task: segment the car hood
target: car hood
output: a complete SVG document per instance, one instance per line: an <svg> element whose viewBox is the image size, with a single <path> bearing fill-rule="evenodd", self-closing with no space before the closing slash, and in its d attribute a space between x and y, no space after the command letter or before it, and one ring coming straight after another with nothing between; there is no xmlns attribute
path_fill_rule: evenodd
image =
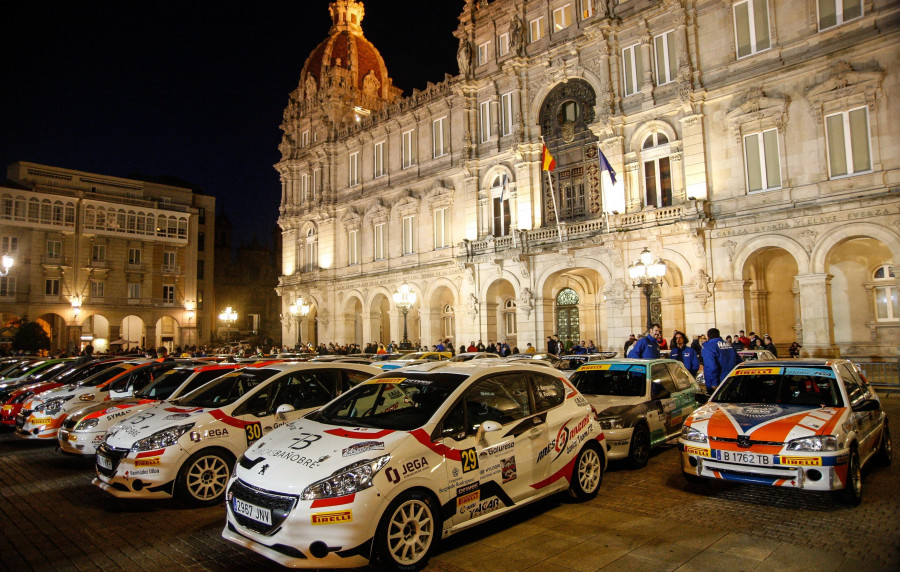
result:
<svg viewBox="0 0 900 572"><path fill-rule="evenodd" d="M108 415L122 416L121 411L128 410L141 403L155 404L160 402L157 400L143 400L132 398L126 398L94 403L89 403L69 412L68 418L79 420L82 418L91 417L102 418Z"/></svg>
<svg viewBox="0 0 900 572"><path fill-rule="evenodd" d="M831 434L846 408L839 407L819 407L792 405L760 404L708 403L695 411L685 423L711 435L724 438L735 438L739 435L751 435L754 440L780 443L803 437Z"/></svg>
<svg viewBox="0 0 900 572"><path fill-rule="evenodd" d="M53 399L64 397L70 400L75 397L85 393L84 389L95 389L93 388L73 388L70 386L64 386L49 390L33 396L29 401L25 403L25 408L32 409L41 404ZM67 401L64 405L69 404Z"/></svg>
<svg viewBox="0 0 900 572"><path fill-rule="evenodd" d="M164 402L129 416L113 425L107 432L106 442L110 447L130 449L135 442L159 431L189 423L195 423L196 428L215 419L209 414L219 409L207 409L196 407L180 407Z"/></svg>
<svg viewBox="0 0 900 572"><path fill-rule="evenodd" d="M361 461L374 459L390 453L402 442L411 437L409 432L366 428L338 426L316 422L308 419L299 419L279 428L263 438L246 451L236 470L236 475L243 481L257 487L293 494L300 494L309 485L351 464Z"/></svg>
<svg viewBox="0 0 900 572"><path fill-rule="evenodd" d="M596 395L583 394L590 404L598 411L600 415L608 415L620 413L636 405L641 404L648 400L643 396L635 397Z"/></svg>

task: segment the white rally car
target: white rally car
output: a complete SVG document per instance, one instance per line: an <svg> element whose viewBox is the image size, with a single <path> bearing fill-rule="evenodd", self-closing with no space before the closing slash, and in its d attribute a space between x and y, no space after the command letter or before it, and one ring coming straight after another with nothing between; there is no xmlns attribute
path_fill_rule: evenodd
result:
<svg viewBox="0 0 900 572"><path fill-rule="evenodd" d="M221 500L235 459L249 446L268 432L326 403L342 392L380 372L370 365L303 362L242 369L225 374L180 399L151 407L114 425L97 451L95 485L117 497L134 498L166 498L176 495L194 504L203 505L213 504Z"/></svg>
<svg viewBox="0 0 900 572"><path fill-rule="evenodd" d="M278 429L247 450L239 459L227 493L227 523L222 536L286 566L309 568L356 567L376 559L380 568L412 570L424 566L434 543L441 538L567 488L580 500L596 496L606 464L606 441L589 403L568 381L544 367L521 364L480 365L478 360L466 363L430 363L384 373L346 393L318 411Z"/></svg>

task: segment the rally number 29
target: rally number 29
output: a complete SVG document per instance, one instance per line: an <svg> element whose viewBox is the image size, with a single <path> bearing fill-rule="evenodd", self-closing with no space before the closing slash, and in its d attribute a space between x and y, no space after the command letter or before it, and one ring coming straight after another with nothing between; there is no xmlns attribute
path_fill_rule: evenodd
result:
<svg viewBox="0 0 900 572"><path fill-rule="evenodd" d="M478 469L478 456L474 447L460 451L463 473L464 473Z"/></svg>
<svg viewBox="0 0 900 572"><path fill-rule="evenodd" d="M248 446L257 440L261 438L262 434L260 422L256 422L245 425L245 429Z"/></svg>

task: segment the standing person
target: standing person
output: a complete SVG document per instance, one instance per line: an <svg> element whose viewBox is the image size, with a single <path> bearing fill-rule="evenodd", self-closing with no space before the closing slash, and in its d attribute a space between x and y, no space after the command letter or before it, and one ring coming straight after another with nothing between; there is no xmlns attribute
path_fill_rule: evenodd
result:
<svg viewBox="0 0 900 572"><path fill-rule="evenodd" d="M711 395L721 382L741 360L736 351L732 346L722 339L718 328L710 328L707 333L709 338L703 345L701 354L703 359L705 381L707 392Z"/></svg>
<svg viewBox="0 0 900 572"><path fill-rule="evenodd" d="M547 336L547 353L554 355L558 355L558 348L557 344L552 336Z"/></svg>
<svg viewBox="0 0 900 572"><path fill-rule="evenodd" d="M794 340L789 348L789 353L791 358L800 358L800 350L801 346Z"/></svg>
<svg viewBox="0 0 900 572"><path fill-rule="evenodd" d="M743 347L749 349L751 343L751 339L746 336L744 330L740 330L738 336ZM751 337L754 335L751 331Z"/></svg>
<svg viewBox="0 0 900 572"><path fill-rule="evenodd" d="M736 351L740 351L748 348L741 340L741 336L737 335L731 336L726 336L726 342L730 344Z"/></svg>
<svg viewBox="0 0 900 572"><path fill-rule="evenodd" d="M598 351L593 341L594 340L589 340L587 345L586 348L586 353L590 354L597 353L598 353Z"/></svg>
<svg viewBox="0 0 900 572"><path fill-rule="evenodd" d="M529 342L524 353L528 354L532 354L536 353L536 348L532 347L534 346Z"/></svg>
<svg viewBox="0 0 900 572"><path fill-rule="evenodd" d="M471 341L469 346L467 347L465 351L470 352L474 352L478 351L474 341ZM460 352L463 353L465 352Z"/></svg>
<svg viewBox="0 0 900 572"><path fill-rule="evenodd" d="M660 350L665 350L669 349L667 341L663 338L661 332L656 336L658 344Z"/></svg>
<svg viewBox="0 0 900 572"><path fill-rule="evenodd" d="M676 331L673 341L673 345L669 355L670 359L681 361L692 376L696 377L699 370L699 360L698 355L694 349L687 344L687 339L684 333Z"/></svg>
<svg viewBox="0 0 900 572"><path fill-rule="evenodd" d="M627 355L628 358L647 359L659 359L660 353L657 337L660 333L662 327L658 324L652 324L646 335L636 342L631 348Z"/></svg>
<svg viewBox="0 0 900 572"><path fill-rule="evenodd" d="M81 354L75 362L77 366L90 361L93 360L93 356L94 348L90 343L84 349Z"/></svg>
<svg viewBox="0 0 900 572"><path fill-rule="evenodd" d="M434 347L434 351L441 352L445 351L445 347L442 341L439 340L437 344Z"/></svg>
<svg viewBox="0 0 900 572"><path fill-rule="evenodd" d="M637 342L636 336L632 333L627 341L625 342L624 347L624 353L627 355L629 349L633 344Z"/></svg>
<svg viewBox="0 0 900 572"><path fill-rule="evenodd" d="M765 334L763 339L764 349L772 353L776 357L778 357L777 349L773 342L772 338L767 334Z"/></svg>

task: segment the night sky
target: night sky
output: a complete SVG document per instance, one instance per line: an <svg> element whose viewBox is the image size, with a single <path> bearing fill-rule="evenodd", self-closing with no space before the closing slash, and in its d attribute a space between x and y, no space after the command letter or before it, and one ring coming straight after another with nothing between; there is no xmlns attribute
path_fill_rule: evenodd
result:
<svg viewBox="0 0 900 572"><path fill-rule="evenodd" d="M171 1L166 0L28 1L6 8L0 31L0 58L3 80L0 90L0 167L20 160L122 177L135 173L154 176L171 175L200 186L206 194L214 195L234 226L233 245L250 242L254 238L268 244L276 224L281 185L272 166L279 160L280 124L289 93L298 85L302 65L315 46L326 38L331 23L327 0L265 0L258 2ZM464 0L367 0L363 32L382 54L394 83L405 95L456 72L454 31Z"/></svg>

